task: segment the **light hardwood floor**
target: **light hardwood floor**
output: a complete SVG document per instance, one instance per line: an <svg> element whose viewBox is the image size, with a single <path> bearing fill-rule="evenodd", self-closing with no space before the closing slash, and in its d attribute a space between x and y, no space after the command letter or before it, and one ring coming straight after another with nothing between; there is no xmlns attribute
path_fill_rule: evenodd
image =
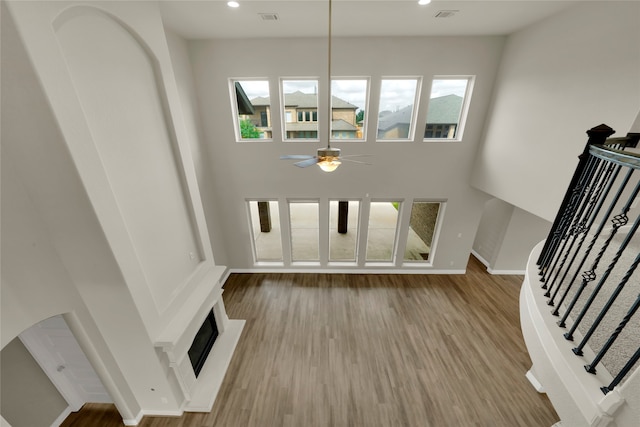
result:
<svg viewBox="0 0 640 427"><path fill-rule="evenodd" d="M274 274L232 274L226 284L224 296L229 317L248 320L212 412L204 414L189 413L179 418L144 417L140 425L144 427L269 426L442 427L549 427L559 420L546 396L536 393L524 375L531 365L519 328L518 297L522 276L490 276L475 258L471 257L466 275ZM70 415L62 426L122 426L115 408L109 405L87 404L79 413Z"/></svg>

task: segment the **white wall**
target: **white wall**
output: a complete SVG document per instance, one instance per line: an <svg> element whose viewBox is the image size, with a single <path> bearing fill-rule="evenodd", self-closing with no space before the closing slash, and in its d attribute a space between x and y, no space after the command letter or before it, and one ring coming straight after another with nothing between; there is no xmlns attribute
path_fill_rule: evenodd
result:
<svg viewBox="0 0 640 427"><path fill-rule="evenodd" d="M492 268L496 272L502 271L525 272L527 261L530 255L531 251L538 243L546 238L551 227L551 223L530 213L516 207L515 206L505 231L504 236Z"/></svg>
<svg viewBox="0 0 640 427"><path fill-rule="evenodd" d="M198 102L198 90L195 85L189 50L189 42L169 29L165 28L167 43L175 76L178 93L185 123L186 136L190 146L198 185L204 188L209 188L212 177L212 171L208 164L209 160L207 155L209 151L203 143L204 139L201 123L202 119L199 113ZM211 243L215 259L217 264L228 265L225 239L213 238L213 236L220 236L224 227L219 223L218 206L215 202L215 198L211 191L200 191L200 196L204 205L208 207L206 219L211 238Z"/></svg>
<svg viewBox="0 0 640 427"><path fill-rule="evenodd" d="M640 86L637 73L640 68L639 28L640 2L582 2L508 37L500 68L492 110L473 176L473 185L478 188L549 221L553 220L586 141L586 130L604 122L618 132L615 136L623 136L629 131L640 109Z"/></svg>
<svg viewBox="0 0 640 427"><path fill-rule="evenodd" d="M2 319L3 345L22 330L54 314L67 313L70 326L107 387L124 419L131 421L145 413L179 414L184 397L177 383L156 355L155 339L176 316L195 311L186 303L195 288L215 286L219 268L215 268L174 79L158 6L147 2L92 2L90 6L59 2L6 2L8 12L2 14L2 108L3 167L6 161L11 167L2 169L3 249ZM156 212L141 208L127 216L127 206L146 201L145 184L161 203ZM139 114L154 113L152 124L163 125L167 135L137 133L150 122ZM136 100L126 103L129 93L138 93L146 102ZM166 200L162 190L171 185L171 201ZM6 169L12 191L4 193ZM31 231L19 237L4 229ZM27 236L32 240L14 246L9 244ZM131 87L142 76L154 80ZM12 194L20 203L4 203ZM165 143L161 150L154 150L153 143ZM148 65L136 60L148 54ZM128 47L121 37L135 40ZM139 215L146 210L147 224ZM5 260L15 261L5 270ZM114 32L105 31L105 25L115 28ZM111 85L107 94L98 92ZM143 162L147 169L135 169ZM151 156L145 163L139 157ZM137 164L126 163L137 158Z"/></svg>
<svg viewBox="0 0 640 427"><path fill-rule="evenodd" d="M2 396L1 403L2 416L14 427L50 426L67 407L67 403L19 339L15 338L0 351L1 357Z"/></svg>
<svg viewBox="0 0 640 427"><path fill-rule="evenodd" d="M371 98L377 99L381 76L422 76L424 80L417 129L424 129L426 101L429 95L429 85L433 75L477 75L463 142L456 143L423 143L418 130L415 142L397 143L378 143L374 142L377 108L375 101L369 107L369 129L367 142L335 144L346 154L372 154L373 167L345 163L332 174L324 174L317 168L300 169L278 159L281 154L314 152L323 143L235 142L228 78L257 77L270 79L271 99L277 98L279 77L319 76L319 94L326 90L326 39L283 39L191 41L191 54L200 103L204 135L202 151L208 153L212 177L209 182L200 183L202 192L213 194L224 229L222 235L212 236L212 240L224 241L229 268L249 269L253 265L245 198L274 198L285 204L287 198L306 198L319 199L336 198L368 200L374 198L399 198L409 202L415 198L447 201L446 212L433 264L434 269L465 269L486 195L469 187L470 173L483 125L503 44L502 37L454 37L449 38L347 38L334 40L332 59L334 76L367 76L372 78ZM326 109L320 96L320 118ZM208 216L214 216L213 206L206 206ZM274 111L273 120L278 121L281 113Z"/></svg>
<svg viewBox="0 0 640 427"><path fill-rule="evenodd" d="M473 249L477 255L481 257L483 262L486 263L488 268L492 268L495 263L497 257L505 235L507 226L514 210L513 206L499 199L494 198L486 202L473 245Z"/></svg>

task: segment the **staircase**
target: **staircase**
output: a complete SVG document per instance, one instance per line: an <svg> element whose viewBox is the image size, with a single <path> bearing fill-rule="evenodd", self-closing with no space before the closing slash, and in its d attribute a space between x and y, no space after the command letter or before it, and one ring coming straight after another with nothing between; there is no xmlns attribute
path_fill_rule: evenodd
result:
<svg viewBox="0 0 640 427"><path fill-rule="evenodd" d="M547 393L561 419L561 427L603 426L636 427L640 418L640 317L637 312L640 307L640 272L636 272L640 259L640 210L636 206L640 197L640 155L634 152L640 138L640 134L630 134L621 138L608 138L615 132L604 124L587 131L589 138L548 237L532 250L520 298L522 330L533 365L527 376L538 391Z"/></svg>

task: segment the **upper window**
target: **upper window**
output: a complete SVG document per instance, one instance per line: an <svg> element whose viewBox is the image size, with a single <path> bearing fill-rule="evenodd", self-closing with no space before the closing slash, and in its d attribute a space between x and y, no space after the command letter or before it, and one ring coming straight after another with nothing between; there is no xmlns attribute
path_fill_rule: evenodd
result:
<svg viewBox="0 0 640 427"><path fill-rule="evenodd" d="M317 120L318 100L318 80L282 80L282 97L281 97L286 119L284 125L283 136L283 140L300 140L305 139L318 140L318 124Z"/></svg>
<svg viewBox="0 0 640 427"><path fill-rule="evenodd" d="M470 86L471 77L459 78L461 77L438 77L433 80L432 85L428 109L424 135L424 139L461 140L464 121L464 116L466 112L466 106L470 97Z"/></svg>
<svg viewBox="0 0 640 427"><path fill-rule="evenodd" d="M368 88L368 79L338 79L332 80L331 95L332 93L331 106L331 139L342 139L365 140L364 130L366 127L366 116L365 114L367 102Z"/></svg>
<svg viewBox="0 0 640 427"><path fill-rule="evenodd" d="M409 140L413 139L415 118L415 110L416 100L418 96L420 79L416 78L404 79L395 78L391 79L382 79L381 86L377 133L377 141L396 141Z"/></svg>
<svg viewBox="0 0 640 427"><path fill-rule="evenodd" d="M271 113L269 90L269 85L267 80L231 80L232 99L235 99L234 112L237 118L235 128L236 136L236 140L240 141L247 140L265 139L272 140Z"/></svg>

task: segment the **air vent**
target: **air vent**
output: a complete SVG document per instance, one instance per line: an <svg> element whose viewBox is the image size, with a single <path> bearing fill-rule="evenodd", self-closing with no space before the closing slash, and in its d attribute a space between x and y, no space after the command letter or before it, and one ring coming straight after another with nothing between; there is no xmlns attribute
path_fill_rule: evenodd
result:
<svg viewBox="0 0 640 427"><path fill-rule="evenodd" d="M263 21L275 21L279 20L278 14L274 13L260 13L258 14Z"/></svg>
<svg viewBox="0 0 640 427"><path fill-rule="evenodd" d="M457 10L439 10L435 16L437 18L448 18L452 17L460 11Z"/></svg>

